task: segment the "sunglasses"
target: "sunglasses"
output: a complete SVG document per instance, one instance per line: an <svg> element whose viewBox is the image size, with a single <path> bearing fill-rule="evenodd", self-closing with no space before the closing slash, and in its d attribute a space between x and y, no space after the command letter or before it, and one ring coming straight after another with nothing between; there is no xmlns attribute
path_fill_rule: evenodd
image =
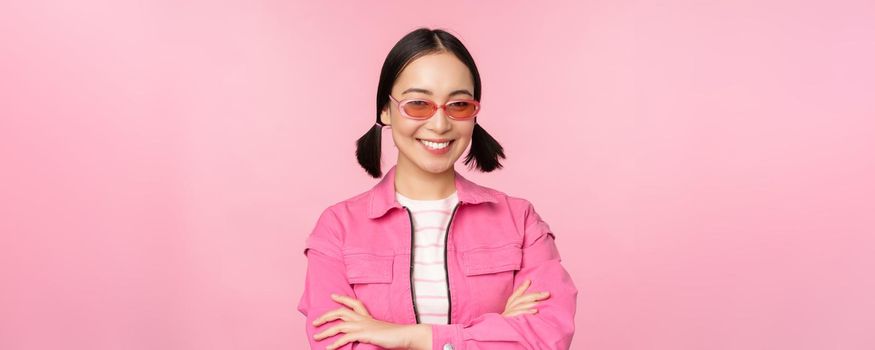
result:
<svg viewBox="0 0 875 350"><path fill-rule="evenodd" d="M443 109L450 118L456 120L469 120L475 118L480 108L479 101L472 99L457 99L448 101L444 104L440 105L428 99L417 98L405 99L400 101L396 100L393 96L389 95L390 99L396 103L402 115L408 118L416 120L423 120L428 119L434 115L438 109Z"/></svg>

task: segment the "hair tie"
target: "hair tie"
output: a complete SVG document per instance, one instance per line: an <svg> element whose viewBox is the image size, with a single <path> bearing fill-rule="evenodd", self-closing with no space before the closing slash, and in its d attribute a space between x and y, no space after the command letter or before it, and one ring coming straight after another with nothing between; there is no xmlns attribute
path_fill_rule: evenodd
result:
<svg viewBox="0 0 875 350"><path fill-rule="evenodd" d="M383 125L379 123L375 123L375 125L379 126L381 129L383 126Z"/></svg>

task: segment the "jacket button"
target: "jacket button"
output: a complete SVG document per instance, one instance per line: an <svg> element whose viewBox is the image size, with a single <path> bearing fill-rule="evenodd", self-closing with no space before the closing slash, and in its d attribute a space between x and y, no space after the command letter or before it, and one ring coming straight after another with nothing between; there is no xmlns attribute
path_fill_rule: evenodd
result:
<svg viewBox="0 0 875 350"><path fill-rule="evenodd" d="M448 343L447 343L443 345L443 350L454 350L454 346L452 344Z"/></svg>

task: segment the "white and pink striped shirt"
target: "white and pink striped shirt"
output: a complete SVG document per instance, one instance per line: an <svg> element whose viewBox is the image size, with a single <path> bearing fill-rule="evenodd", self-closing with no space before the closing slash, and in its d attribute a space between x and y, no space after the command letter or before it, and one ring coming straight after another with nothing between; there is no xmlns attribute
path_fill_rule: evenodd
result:
<svg viewBox="0 0 875 350"><path fill-rule="evenodd" d="M448 324L448 312L449 304L447 290L446 272L444 267L445 237L451 214L458 201L457 191L445 199L433 200L415 200L404 196L396 191L396 199L411 211L414 229L414 259L413 278L415 301L420 323L437 324Z"/></svg>

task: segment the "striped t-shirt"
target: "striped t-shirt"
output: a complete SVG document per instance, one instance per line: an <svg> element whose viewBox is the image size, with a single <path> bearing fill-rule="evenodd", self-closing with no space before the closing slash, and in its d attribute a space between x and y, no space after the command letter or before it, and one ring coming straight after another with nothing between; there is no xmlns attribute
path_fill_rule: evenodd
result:
<svg viewBox="0 0 875 350"><path fill-rule="evenodd" d="M447 290L446 272L444 266L445 237L451 214L458 201L457 192L444 199L434 200L413 200L396 192L396 200L410 210L412 215L414 231L414 259L413 278L415 301L420 323L437 324L448 324L448 312L449 304Z"/></svg>

